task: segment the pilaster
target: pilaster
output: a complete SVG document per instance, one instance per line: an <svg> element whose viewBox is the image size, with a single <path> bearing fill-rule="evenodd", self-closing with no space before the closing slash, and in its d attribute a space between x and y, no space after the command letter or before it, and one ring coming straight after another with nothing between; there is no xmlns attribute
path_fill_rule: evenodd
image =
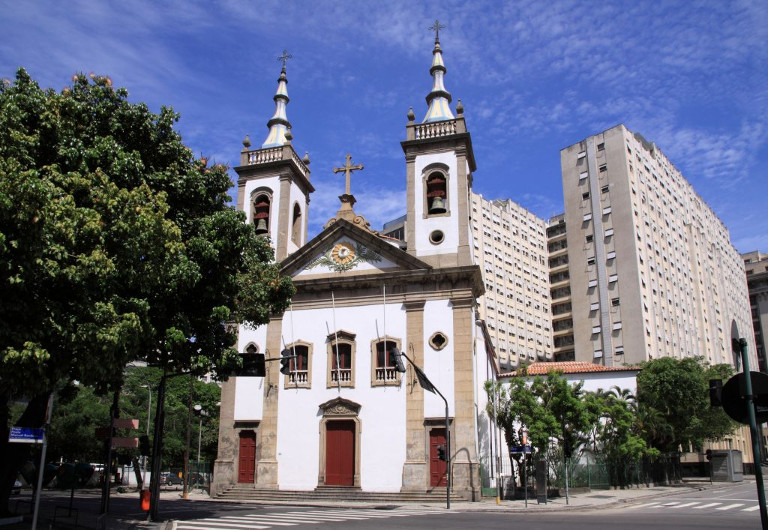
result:
<svg viewBox="0 0 768 530"><path fill-rule="evenodd" d="M278 464L276 459L277 451L278 405L278 400L280 380L279 366L274 363L267 363L266 370L263 414L259 431L260 437L257 441L257 455L260 455L256 465L256 474L255 483L257 488L278 489ZM267 328L266 347L271 356L278 355L281 350L282 317L272 317Z"/></svg>
<svg viewBox="0 0 768 530"><path fill-rule="evenodd" d="M236 483L236 468L235 463L238 447L238 441L234 427L234 413L236 378L232 377L223 383L221 388L218 445L217 459L214 464L214 481L211 487L210 496L214 497L220 494L231 485Z"/></svg>
<svg viewBox="0 0 768 530"><path fill-rule="evenodd" d="M409 367L406 385L406 460L403 467L402 491L424 491L428 483L428 456L426 452L426 440L424 428L424 391L418 383L414 371ZM404 303L406 311L407 353L414 363L418 365L423 365L424 323L424 300L408 301Z"/></svg>
<svg viewBox="0 0 768 530"><path fill-rule="evenodd" d="M455 437L451 449L453 460L453 490L473 500L479 499L481 484L475 442L475 405L473 329L474 325L474 299L469 296L451 300L453 309L454 343L454 385L455 389L454 416L454 429Z"/></svg>

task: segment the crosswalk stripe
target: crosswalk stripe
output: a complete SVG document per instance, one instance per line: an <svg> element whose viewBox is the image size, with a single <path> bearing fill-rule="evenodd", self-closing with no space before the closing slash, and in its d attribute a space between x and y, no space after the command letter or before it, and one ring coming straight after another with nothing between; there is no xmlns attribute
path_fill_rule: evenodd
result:
<svg viewBox="0 0 768 530"><path fill-rule="evenodd" d="M740 507L744 505L743 503L735 503L737 504L733 504L720 507L716 508L716 510L720 510L720 511L733 509L734 508Z"/></svg>
<svg viewBox="0 0 768 530"><path fill-rule="evenodd" d="M253 528L258 529L271 528L268 526L255 525L252 523L236 523L217 521L206 521L202 520L200 521L185 521L176 525L177 530L185 529L192 530L196 530L200 528Z"/></svg>
<svg viewBox="0 0 768 530"><path fill-rule="evenodd" d="M300 523L295 523L272 519L269 515L253 515L249 516L224 516L219 520L249 522L254 521L252 522L267 524L275 526L295 526Z"/></svg>
<svg viewBox="0 0 768 530"><path fill-rule="evenodd" d="M654 506L660 504L660 502L649 502L651 503L647 503L634 506L632 507L639 508L645 508Z"/></svg>
<svg viewBox="0 0 768 530"><path fill-rule="evenodd" d="M670 502L662 504L661 506L666 506L664 507L673 506L681 503L680 502L680 501L673 501L675 502Z"/></svg>
<svg viewBox="0 0 768 530"><path fill-rule="evenodd" d="M754 505L756 506L749 507L742 510L743 511L749 512L759 510L760 506L758 505Z"/></svg>
<svg viewBox="0 0 768 530"><path fill-rule="evenodd" d="M718 502L714 502L712 503L706 504L694 507L693 509L702 509L720 505L722 503Z"/></svg>
<svg viewBox="0 0 768 530"><path fill-rule="evenodd" d="M698 500L697 502L692 502L681 504L674 506L669 507L672 509L682 508L685 507L689 507L694 505L699 504Z"/></svg>

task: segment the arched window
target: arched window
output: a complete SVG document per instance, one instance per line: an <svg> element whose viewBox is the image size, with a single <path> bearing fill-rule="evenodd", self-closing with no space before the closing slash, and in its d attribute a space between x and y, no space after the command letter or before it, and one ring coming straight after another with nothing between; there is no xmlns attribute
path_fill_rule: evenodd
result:
<svg viewBox="0 0 768 530"><path fill-rule="evenodd" d="M291 236L292 242L298 246L301 244L302 222L302 212L300 207L297 202L294 206L292 220L292 227Z"/></svg>
<svg viewBox="0 0 768 530"><path fill-rule="evenodd" d="M329 335L327 339L328 347L328 387L343 386L354 387L354 366L355 344L355 335L345 331L339 331Z"/></svg>
<svg viewBox="0 0 768 530"><path fill-rule="evenodd" d="M269 233L271 208L271 194L264 192L254 194L254 199L252 205L253 218L252 220L255 226L255 231L257 235L268 235Z"/></svg>
<svg viewBox="0 0 768 530"><path fill-rule="evenodd" d="M294 343L287 345L286 348L292 355L297 355L289 360L289 372L285 377L285 388L311 388L311 366L312 362L311 347L308 343L298 341Z"/></svg>
<svg viewBox="0 0 768 530"><path fill-rule="evenodd" d="M393 349L400 351L401 340L388 337L385 339L375 339L372 343L372 386L399 385L400 379L400 374L397 370L396 360Z"/></svg>

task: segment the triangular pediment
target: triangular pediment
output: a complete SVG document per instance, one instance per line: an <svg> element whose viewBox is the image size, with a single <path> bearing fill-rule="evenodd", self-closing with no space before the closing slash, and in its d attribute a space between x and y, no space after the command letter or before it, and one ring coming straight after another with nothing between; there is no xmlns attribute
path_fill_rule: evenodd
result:
<svg viewBox="0 0 768 530"><path fill-rule="evenodd" d="M335 275L348 273L361 274L372 274L408 270L431 269L429 265L411 255L377 235L362 229L340 218L305 245L282 262L282 272L296 278Z"/></svg>

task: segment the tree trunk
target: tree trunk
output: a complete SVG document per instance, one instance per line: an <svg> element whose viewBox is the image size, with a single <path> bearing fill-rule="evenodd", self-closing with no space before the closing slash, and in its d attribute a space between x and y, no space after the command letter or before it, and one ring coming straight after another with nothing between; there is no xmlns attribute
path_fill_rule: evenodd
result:
<svg viewBox="0 0 768 530"><path fill-rule="evenodd" d="M9 514L9 501L14 482L22 466L30 457L34 444L8 442L10 427L9 397L5 395L0 403L0 455L4 455L0 459L0 514ZM34 428L39 428L43 426L48 399L50 394L46 393L34 397L29 401L25 410L21 417L15 422L15 426Z"/></svg>

